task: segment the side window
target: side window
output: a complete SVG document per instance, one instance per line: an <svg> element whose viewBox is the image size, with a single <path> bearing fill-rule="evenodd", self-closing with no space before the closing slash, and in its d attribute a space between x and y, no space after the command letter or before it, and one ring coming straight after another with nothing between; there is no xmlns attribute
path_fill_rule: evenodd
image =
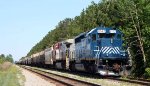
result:
<svg viewBox="0 0 150 86"><path fill-rule="evenodd" d="M90 43L91 37L92 36L88 36L88 41L86 42Z"/></svg>
<svg viewBox="0 0 150 86"><path fill-rule="evenodd" d="M96 34L92 34L92 41L95 41L96 39Z"/></svg>

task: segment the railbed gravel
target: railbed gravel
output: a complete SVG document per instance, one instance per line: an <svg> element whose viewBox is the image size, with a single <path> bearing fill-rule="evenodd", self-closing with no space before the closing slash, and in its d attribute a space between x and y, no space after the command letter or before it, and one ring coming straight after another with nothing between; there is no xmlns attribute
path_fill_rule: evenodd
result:
<svg viewBox="0 0 150 86"><path fill-rule="evenodd" d="M107 79L97 78L90 78L92 77L88 78L90 77L85 77L78 75L71 74L58 71L52 70L43 69L43 68L32 67L32 68L37 69L48 72L60 75L72 78L80 80L89 82L101 85L102 86L144 86L142 85L136 84L125 82L118 81L114 80Z"/></svg>
<svg viewBox="0 0 150 86"><path fill-rule="evenodd" d="M30 72L29 71L22 68L21 69L22 73L25 77L25 81L24 86L57 86L54 84L49 82L34 74Z"/></svg>

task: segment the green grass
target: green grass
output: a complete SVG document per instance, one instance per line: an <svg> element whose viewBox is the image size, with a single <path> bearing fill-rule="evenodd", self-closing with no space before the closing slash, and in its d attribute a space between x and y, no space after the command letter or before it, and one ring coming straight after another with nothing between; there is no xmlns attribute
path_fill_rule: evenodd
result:
<svg viewBox="0 0 150 86"><path fill-rule="evenodd" d="M15 67L17 66L12 65L14 66L12 66L8 69L4 71L2 70L0 70L0 86L22 86L22 84L23 86L22 81L19 81L23 79L24 78L20 78L21 74L20 70L17 68Z"/></svg>

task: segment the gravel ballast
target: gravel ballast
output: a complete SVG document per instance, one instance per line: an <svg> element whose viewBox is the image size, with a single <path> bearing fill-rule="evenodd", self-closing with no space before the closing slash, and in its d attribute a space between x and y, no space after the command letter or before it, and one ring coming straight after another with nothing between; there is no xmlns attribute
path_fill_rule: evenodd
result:
<svg viewBox="0 0 150 86"><path fill-rule="evenodd" d="M34 74L22 68L21 69L22 73L25 77L25 81L24 86L57 86L54 84L49 82Z"/></svg>

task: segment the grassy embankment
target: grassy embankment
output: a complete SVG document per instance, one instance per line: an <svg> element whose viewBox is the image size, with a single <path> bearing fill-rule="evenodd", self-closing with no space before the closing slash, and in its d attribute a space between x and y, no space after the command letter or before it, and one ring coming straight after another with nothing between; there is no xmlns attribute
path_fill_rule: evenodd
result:
<svg viewBox="0 0 150 86"><path fill-rule="evenodd" d="M14 65L8 62L6 62L0 65L0 86L23 86L24 76L21 75L21 71Z"/></svg>

